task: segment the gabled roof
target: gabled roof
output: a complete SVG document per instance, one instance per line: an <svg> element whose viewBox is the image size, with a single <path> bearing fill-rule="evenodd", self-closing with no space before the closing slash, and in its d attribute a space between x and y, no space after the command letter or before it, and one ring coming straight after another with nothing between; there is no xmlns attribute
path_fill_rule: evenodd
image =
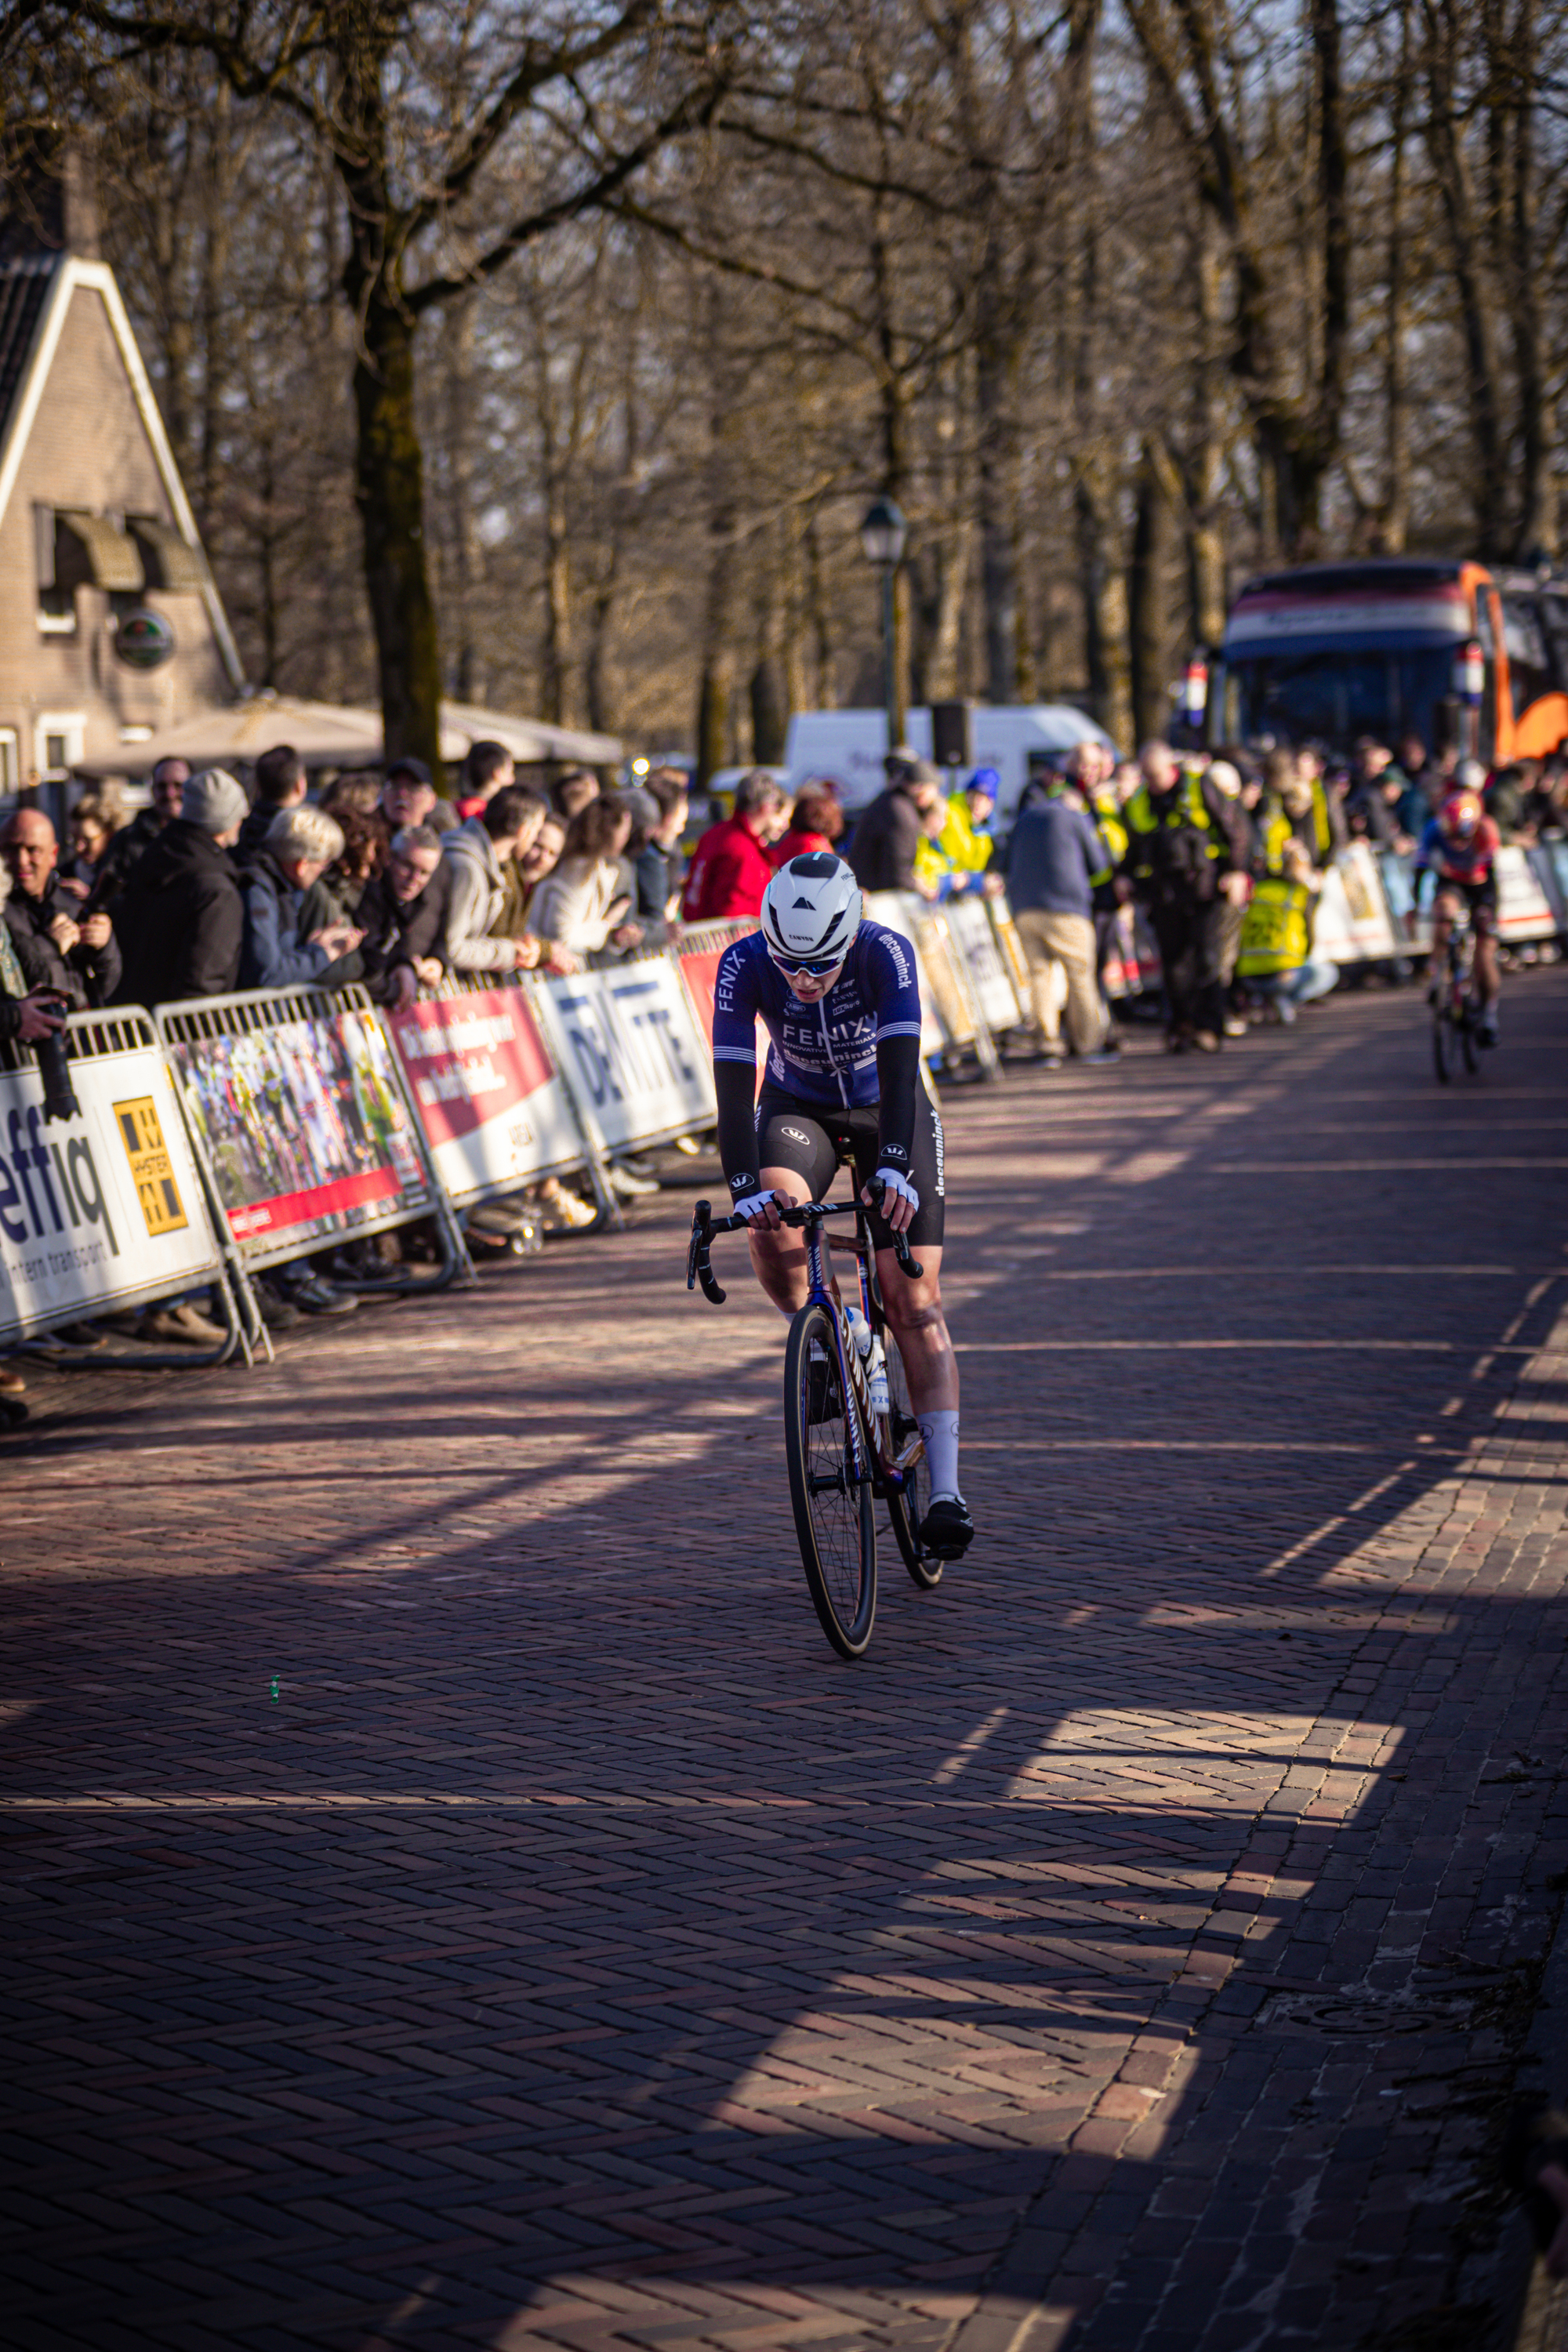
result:
<svg viewBox="0 0 1568 2352"><path fill-rule="evenodd" d="M100 296L148 441L182 538L193 547L200 546L195 523L114 275L107 265L68 254L52 256L29 253L0 261L0 521L4 520L16 477L74 294L79 288ZM244 685L244 670L216 590L208 581L202 592L223 661L237 689Z"/></svg>

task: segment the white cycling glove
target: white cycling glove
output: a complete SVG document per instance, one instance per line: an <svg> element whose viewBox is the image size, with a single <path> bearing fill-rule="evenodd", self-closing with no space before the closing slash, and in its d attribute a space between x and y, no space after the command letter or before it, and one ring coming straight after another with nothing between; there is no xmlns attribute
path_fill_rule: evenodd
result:
<svg viewBox="0 0 1568 2352"><path fill-rule="evenodd" d="M894 1199L909 1202L912 1213L918 1212L920 1205L920 1196L905 1176L890 1166L879 1167L872 1183L882 1185ZM884 1195L884 1210L892 1203Z"/></svg>
<svg viewBox="0 0 1568 2352"><path fill-rule="evenodd" d="M732 1202L732 1213L751 1223L764 1219L767 1209L773 1204L774 1196L772 1192L758 1192L734 1199Z"/></svg>

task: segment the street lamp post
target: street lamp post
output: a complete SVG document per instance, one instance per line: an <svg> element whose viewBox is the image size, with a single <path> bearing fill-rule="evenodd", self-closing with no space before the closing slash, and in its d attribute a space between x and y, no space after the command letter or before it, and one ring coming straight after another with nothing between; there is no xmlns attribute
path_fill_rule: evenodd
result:
<svg viewBox="0 0 1568 2352"><path fill-rule="evenodd" d="M878 498L867 513L859 529L866 559L880 572L884 673L884 701L887 716L889 751L894 749L902 739L904 720L901 688L898 667L895 593L896 576L907 537L907 524L901 510L889 496Z"/></svg>

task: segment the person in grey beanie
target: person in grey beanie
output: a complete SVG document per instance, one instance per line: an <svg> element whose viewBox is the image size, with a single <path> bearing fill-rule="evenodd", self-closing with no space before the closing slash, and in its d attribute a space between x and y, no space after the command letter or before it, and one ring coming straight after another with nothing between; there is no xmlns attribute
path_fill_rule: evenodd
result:
<svg viewBox="0 0 1568 2352"><path fill-rule="evenodd" d="M136 864L114 911L124 971L116 1001L150 1006L233 992L237 985L244 935L244 902L227 850L237 840L248 809L245 794L233 776L215 768L190 778L184 787L180 815L163 828Z"/></svg>

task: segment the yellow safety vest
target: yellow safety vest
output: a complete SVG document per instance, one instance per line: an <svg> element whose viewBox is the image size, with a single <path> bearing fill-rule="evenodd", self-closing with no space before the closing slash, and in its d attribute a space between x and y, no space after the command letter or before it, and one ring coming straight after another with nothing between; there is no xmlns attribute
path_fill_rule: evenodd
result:
<svg viewBox="0 0 1568 2352"><path fill-rule="evenodd" d="M1097 888L1109 882L1126 856L1129 844L1129 834L1123 819L1121 805L1112 792L1095 794L1089 802L1089 812L1106 847L1109 864L1090 877L1091 887Z"/></svg>
<svg viewBox="0 0 1568 2352"><path fill-rule="evenodd" d="M1179 790L1167 807L1156 815L1146 783L1141 783L1122 812L1122 820L1130 838L1130 846L1138 850L1134 869L1141 877L1152 871L1146 845L1162 829L1194 828L1210 835L1205 845L1210 858L1216 860L1226 854L1226 844L1213 835L1212 821L1197 779L1184 775Z"/></svg>
<svg viewBox="0 0 1568 2352"><path fill-rule="evenodd" d="M1262 829L1266 874L1258 881L1244 917L1236 971L1243 978L1261 978L1300 969L1310 959L1311 936L1311 894L1304 884L1286 878L1283 851L1294 830L1289 818L1278 812L1266 820Z"/></svg>
<svg viewBox="0 0 1568 2352"><path fill-rule="evenodd" d="M989 835L976 831L970 817L968 804L960 793L950 795L945 820L936 845L946 856L949 869L955 873L984 873L993 854L994 843Z"/></svg>

